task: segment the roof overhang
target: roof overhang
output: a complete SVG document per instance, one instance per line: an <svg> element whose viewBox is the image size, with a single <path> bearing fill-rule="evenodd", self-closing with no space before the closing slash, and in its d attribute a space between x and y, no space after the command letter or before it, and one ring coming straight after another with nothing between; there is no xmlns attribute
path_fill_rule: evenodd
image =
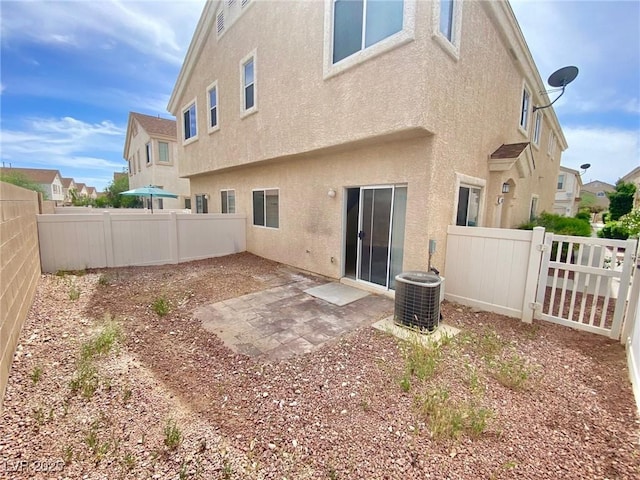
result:
<svg viewBox="0 0 640 480"><path fill-rule="evenodd" d="M525 178L531 175L535 168L535 164L528 141L523 143L504 144L491 154L488 161L490 172L502 172L511 170L515 165L519 178Z"/></svg>

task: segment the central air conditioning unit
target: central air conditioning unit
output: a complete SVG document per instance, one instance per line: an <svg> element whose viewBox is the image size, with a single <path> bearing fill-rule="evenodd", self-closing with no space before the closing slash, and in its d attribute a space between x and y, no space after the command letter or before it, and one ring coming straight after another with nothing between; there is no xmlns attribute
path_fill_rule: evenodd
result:
<svg viewBox="0 0 640 480"><path fill-rule="evenodd" d="M439 275L433 272L410 271L396 275L394 322L398 324L432 332L439 326L442 279Z"/></svg>

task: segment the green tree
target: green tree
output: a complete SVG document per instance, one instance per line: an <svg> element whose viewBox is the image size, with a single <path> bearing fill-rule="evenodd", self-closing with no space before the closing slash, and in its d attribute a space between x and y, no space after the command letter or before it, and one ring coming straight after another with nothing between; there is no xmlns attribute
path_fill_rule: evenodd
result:
<svg viewBox="0 0 640 480"><path fill-rule="evenodd" d="M619 222L623 228L625 228L628 232L630 237L640 237L640 208L636 208L631 211L620 218Z"/></svg>
<svg viewBox="0 0 640 480"><path fill-rule="evenodd" d="M45 201L48 197L41 185L34 182L27 178L23 173L19 172L8 172L4 171L0 173L0 181L3 181L24 188L38 192L42 194Z"/></svg>
<svg viewBox="0 0 640 480"><path fill-rule="evenodd" d="M596 195L590 192L584 191L580 194L581 200L579 206L579 210L588 210L592 214L596 214L602 212L605 208L602 206L597 204L597 199Z"/></svg>
<svg viewBox="0 0 640 480"><path fill-rule="evenodd" d="M607 195L610 201L609 210L609 215L608 220L615 221L619 220L624 215L630 212L633 207L633 203L636 187L633 183L627 183L620 180L616 183L614 192L607 192Z"/></svg>
<svg viewBox="0 0 640 480"><path fill-rule="evenodd" d="M142 201L137 197L119 195L120 193L129 190L129 182L127 174L119 176L110 183L106 190L106 197L109 205L115 208L142 208Z"/></svg>

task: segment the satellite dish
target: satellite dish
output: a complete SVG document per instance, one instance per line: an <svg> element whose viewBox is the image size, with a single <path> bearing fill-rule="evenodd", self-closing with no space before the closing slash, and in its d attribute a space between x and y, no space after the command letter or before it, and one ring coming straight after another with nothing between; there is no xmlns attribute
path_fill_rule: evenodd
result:
<svg viewBox="0 0 640 480"><path fill-rule="evenodd" d="M584 170L588 170L586 169L590 168L591 164L587 163L580 165L580 168Z"/></svg>
<svg viewBox="0 0 640 480"><path fill-rule="evenodd" d="M538 110L547 108L553 105L564 93L566 85L572 82L578 76L578 68L574 66L566 66L556 71L549 77L548 82L549 85L555 88L561 88L561 93L550 104L543 106L534 106L533 109L534 112Z"/></svg>
<svg viewBox="0 0 640 480"><path fill-rule="evenodd" d="M579 71L577 67L573 66L568 66L561 68L549 76L548 83L549 85L555 88L564 87L573 81L577 76Z"/></svg>

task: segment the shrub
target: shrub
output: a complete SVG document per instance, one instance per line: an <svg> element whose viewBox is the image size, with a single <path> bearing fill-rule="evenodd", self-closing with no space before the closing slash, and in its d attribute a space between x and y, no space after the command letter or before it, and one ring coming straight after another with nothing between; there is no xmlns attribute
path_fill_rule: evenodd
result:
<svg viewBox="0 0 640 480"><path fill-rule="evenodd" d="M582 220L589 222L591 218L591 215L589 211L587 210L581 210L576 214L574 218Z"/></svg>
<svg viewBox="0 0 640 480"><path fill-rule="evenodd" d="M561 235L582 236L588 237L591 236L591 227L588 219L576 217L566 217L554 214L543 212L537 218L532 221L523 224L518 228L528 230L532 229L536 226L540 226L544 227L546 231Z"/></svg>
<svg viewBox="0 0 640 480"><path fill-rule="evenodd" d="M619 221L622 226L627 229L630 237L637 238L640 234L640 208L636 208L629 213L621 217Z"/></svg>
<svg viewBox="0 0 640 480"><path fill-rule="evenodd" d="M614 192L606 192L610 202L609 208L610 216L610 220L617 221L620 217L632 211L633 203L636 187L633 183L627 183L620 180L616 184Z"/></svg>
<svg viewBox="0 0 640 480"><path fill-rule="evenodd" d="M597 233L599 238L605 238L625 240L630 236L630 232L621 221L610 221Z"/></svg>

